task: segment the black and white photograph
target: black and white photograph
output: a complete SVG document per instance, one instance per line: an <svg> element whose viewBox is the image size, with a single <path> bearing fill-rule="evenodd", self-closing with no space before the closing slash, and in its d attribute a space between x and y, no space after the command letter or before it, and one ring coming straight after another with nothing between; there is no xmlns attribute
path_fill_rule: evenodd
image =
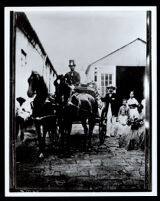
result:
<svg viewBox="0 0 160 201"><path fill-rule="evenodd" d="M156 7L113 7L67 7L11 7L5 8L5 140L5 192L7 196L73 196L142 195L155 195L157 186L156 182L157 176L156 165L157 143L156 120L156 69Z"/></svg>

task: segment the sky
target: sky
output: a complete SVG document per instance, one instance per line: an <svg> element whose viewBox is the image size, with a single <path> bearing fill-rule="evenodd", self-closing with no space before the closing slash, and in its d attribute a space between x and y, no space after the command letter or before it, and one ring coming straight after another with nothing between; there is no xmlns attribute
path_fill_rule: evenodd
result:
<svg viewBox="0 0 160 201"><path fill-rule="evenodd" d="M146 41L146 11L99 11L85 10L81 9L83 10L73 11L66 10L60 11L36 11L30 11L25 12L32 26L35 30L41 42L58 74L63 74L69 71L69 59L74 59L76 64L76 71L80 72L83 82L84 78L84 73L88 65L104 56L129 43L137 38L140 38Z"/></svg>

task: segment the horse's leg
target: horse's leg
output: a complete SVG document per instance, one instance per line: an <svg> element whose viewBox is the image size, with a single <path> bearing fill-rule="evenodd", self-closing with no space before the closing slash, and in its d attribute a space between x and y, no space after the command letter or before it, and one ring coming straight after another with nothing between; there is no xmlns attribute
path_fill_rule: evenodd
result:
<svg viewBox="0 0 160 201"><path fill-rule="evenodd" d="M67 142L67 151L69 154L70 150L70 136L72 128L72 122L68 121L70 122L66 122L66 136L67 140L66 138Z"/></svg>
<svg viewBox="0 0 160 201"><path fill-rule="evenodd" d="M60 119L58 120L59 132L61 136L61 140L60 138L61 143L59 144L61 144L60 148L63 153L64 149L64 137L65 133L64 122Z"/></svg>
<svg viewBox="0 0 160 201"><path fill-rule="evenodd" d="M35 126L38 137L38 141L40 141L41 137L40 124L37 122L35 122Z"/></svg>
<svg viewBox="0 0 160 201"><path fill-rule="evenodd" d="M91 140L93 132L93 131L95 124L95 118L91 116L92 117L89 117L88 121L89 125L89 129L88 142L88 147L91 147Z"/></svg>
<svg viewBox="0 0 160 201"><path fill-rule="evenodd" d="M24 139L24 126L25 128L24 123L24 119L20 117L19 119L20 131L21 132L20 139L22 142Z"/></svg>
<svg viewBox="0 0 160 201"><path fill-rule="evenodd" d="M52 137L50 137L52 145L57 145L58 139L57 135L58 135L57 131L57 127L55 119L52 121L52 125L50 125L51 127L51 132L50 130L51 136Z"/></svg>
<svg viewBox="0 0 160 201"><path fill-rule="evenodd" d="M86 148L87 142L88 129L86 121L86 118L83 118L81 121L82 125L84 129L85 138L84 143L84 148Z"/></svg>
<svg viewBox="0 0 160 201"><path fill-rule="evenodd" d="M49 131L49 135L51 142L52 145L56 143L56 123L54 118L50 118L52 119L49 119L49 126L48 124Z"/></svg>
<svg viewBox="0 0 160 201"><path fill-rule="evenodd" d="M58 124L58 120L56 119L54 119L54 130L55 140L55 144L58 145L59 143L60 138L61 134L60 129Z"/></svg>
<svg viewBox="0 0 160 201"><path fill-rule="evenodd" d="M42 143L41 130L41 124L40 123L36 121L35 124L36 131L38 135L38 139L39 145L38 144L39 148L39 151L41 154L42 150Z"/></svg>
<svg viewBox="0 0 160 201"><path fill-rule="evenodd" d="M55 128L52 128L50 131L50 136L51 144L54 145L56 141L56 135L55 131L56 133Z"/></svg>
<svg viewBox="0 0 160 201"><path fill-rule="evenodd" d="M40 153L39 157L42 158L44 157L45 145L45 141L47 130L46 126L43 125L42 134L40 146Z"/></svg>
<svg viewBox="0 0 160 201"><path fill-rule="evenodd" d="M49 129L48 132L49 138L52 143L54 140L52 133L52 129Z"/></svg>
<svg viewBox="0 0 160 201"><path fill-rule="evenodd" d="M39 149L40 155L39 153L39 158L43 158L44 156L45 141L46 131L47 133L46 129L42 124L42 122L36 121L35 124L36 129L38 136L39 145ZM42 125L42 130L41 128Z"/></svg>
<svg viewBox="0 0 160 201"><path fill-rule="evenodd" d="M56 142L55 142L57 146L59 144L60 140L61 133L60 130L59 126L55 121L55 125L54 132Z"/></svg>

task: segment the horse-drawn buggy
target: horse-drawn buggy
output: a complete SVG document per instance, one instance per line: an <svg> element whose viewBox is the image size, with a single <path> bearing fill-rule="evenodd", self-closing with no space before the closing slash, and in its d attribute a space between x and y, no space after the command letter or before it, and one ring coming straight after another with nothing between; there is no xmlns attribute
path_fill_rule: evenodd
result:
<svg viewBox="0 0 160 201"><path fill-rule="evenodd" d="M55 90L55 95L49 95L46 85L42 76L35 72L32 73L28 80L29 87L27 93L29 97L35 96L32 106L32 114L38 136L40 155L42 158L45 148L45 141L46 133L48 132L50 137L55 143L59 143L61 149L64 144L64 139L66 136L68 150L69 148L69 139L72 127L72 124L76 121L80 121L84 129L85 139L84 143L84 147L88 149L91 145L91 140L95 124L98 124L99 128L99 134L100 144L104 143L106 127L105 129L104 119L97 116L98 110L98 104L95 92L93 88L82 85L73 90L68 84L66 80L65 76L59 74L54 82Z"/></svg>

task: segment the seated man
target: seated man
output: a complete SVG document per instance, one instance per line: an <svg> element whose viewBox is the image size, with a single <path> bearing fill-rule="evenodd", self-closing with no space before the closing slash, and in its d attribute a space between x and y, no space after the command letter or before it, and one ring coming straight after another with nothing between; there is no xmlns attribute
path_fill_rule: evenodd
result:
<svg viewBox="0 0 160 201"><path fill-rule="evenodd" d="M95 98L96 94L95 96L95 90L92 88L89 89L89 87L84 87L80 86L80 75L79 73L75 71L75 66L76 66L74 62L74 60L69 60L69 66L71 70L71 71L65 74L65 77L66 81L70 87L71 89L69 97L69 101L67 100L69 104L71 105L78 106L78 101L76 97L79 93L85 93L90 94ZM98 116L98 104L96 99L96 103L97 113L96 115ZM72 99L71 101L70 99L72 96ZM72 95L74 93L73 97Z"/></svg>
<svg viewBox="0 0 160 201"><path fill-rule="evenodd" d="M69 100L70 98L71 96L75 91L76 93L76 88L79 86L80 82L80 75L79 73L75 71L75 66L76 66L74 62L74 60L69 60L69 62L70 72L66 73L65 76L66 81L69 87L71 88L70 93L68 96ZM69 101L69 104L72 104L70 99ZM66 101L68 101L67 99Z"/></svg>
<svg viewBox="0 0 160 201"><path fill-rule="evenodd" d="M80 74L79 73L75 71L75 66L76 66L74 62L74 60L69 60L69 62L70 72L66 73L65 76L66 79L68 83L73 89L80 84Z"/></svg>

